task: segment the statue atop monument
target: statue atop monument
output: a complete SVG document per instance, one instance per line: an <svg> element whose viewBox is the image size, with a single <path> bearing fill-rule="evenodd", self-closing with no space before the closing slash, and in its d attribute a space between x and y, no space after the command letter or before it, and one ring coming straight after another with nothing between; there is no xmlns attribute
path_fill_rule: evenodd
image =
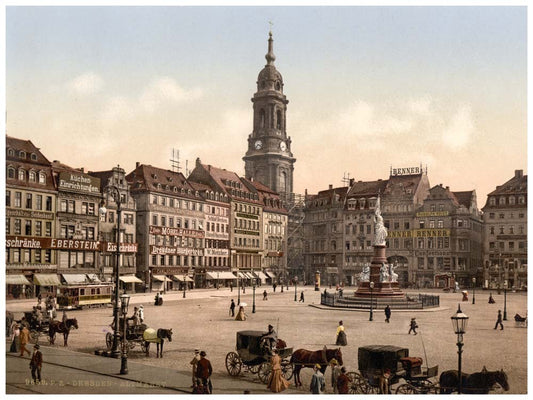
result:
<svg viewBox="0 0 533 400"><path fill-rule="evenodd" d="M383 219L381 215L380 204L380 196L378 195L375 212L374 223L375 221L375 227L374 246L383 246L386 244L387 230L383 223Z"/></svg>

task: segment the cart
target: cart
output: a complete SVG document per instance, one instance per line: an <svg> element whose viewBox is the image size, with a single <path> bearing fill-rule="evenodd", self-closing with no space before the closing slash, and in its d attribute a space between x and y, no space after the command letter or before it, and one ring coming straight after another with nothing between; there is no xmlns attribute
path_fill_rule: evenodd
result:
<svg viewBox="0 0 533 400"><path fill-rule="evenodd" d="M382 393L386 394L390 392L391 386L397 384L402 379L407 381L396 389L396 393L410 393L414 394L429 393L435 393L435 384L429 379L436 376L438 372L438 366L428 368L422 367L422 359L417 357L409 357L409 349L391 345L371 345L358 348L358 364L359 372L349 372L348 375L352 381L349 387L350 394L378 394Z"/></svg>
<svg viewBox="0 0 533 400"><path fill-rule="evenodd" d="M247 330L249 331L239 331L236 335L236 352L231 352L227 353L225 362L226 368L230 376L238 376L242 369L257 375L261 381L266 384L268 382L271 372L271 365L270 360L272 356L265 348L262 343L262 338L269 332ZM285 379L290 380L293 373L293 367L289 360L293 350L279 345L284 341L278 340L277 352L281 359L281 365L282 373Z"/></svg>
<svg viewBox="0 0 533 400"><path fill-rule="evenodd" d="M48 313L42 312L42 319L39 323L33 311L28 311L24 313L25 319L29 325L28 330L29 328L30 334L30 343L35 344L39 342L40 335L43 334L48 335L49 331L50 319Z"/></svg>
<svg viewBox="0 0 533 400"><path fill-rule="evenodd" d="M140 346L142 351L146 353L148 350L149 343L144 340L143 335L144 331L148 328L146 324L141 324L134 326L131 320L127 320L126 334L126 338L127 344L129 349L133 349L138 345ZM106 332L106 343L108 350L112 349L113 345L113 340L114 332ZM119 325L120 327L117 333L117 339L119 342L122 340L124 321L123 317L119 317Z"/></svg>

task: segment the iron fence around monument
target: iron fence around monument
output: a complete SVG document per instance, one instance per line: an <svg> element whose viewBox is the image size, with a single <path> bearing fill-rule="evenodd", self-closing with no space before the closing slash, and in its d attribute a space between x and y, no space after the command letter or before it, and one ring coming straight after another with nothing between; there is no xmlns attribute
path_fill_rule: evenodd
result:
<svg viewBox="0 0 533 400"><path fill-rule="evenodd" d="M440 297L436 295L423 294L418 293L414 294L406 294L405 297L399 298L372 298L372 309L383 309L387 304L392 309L415 309L434 308L440 306ZM321 304L332 307L343 308L366 309L370 309L371 305L371 299L364 297L347 296L345 295L341 296L337 293L322 292L321 295Z"/></svg>

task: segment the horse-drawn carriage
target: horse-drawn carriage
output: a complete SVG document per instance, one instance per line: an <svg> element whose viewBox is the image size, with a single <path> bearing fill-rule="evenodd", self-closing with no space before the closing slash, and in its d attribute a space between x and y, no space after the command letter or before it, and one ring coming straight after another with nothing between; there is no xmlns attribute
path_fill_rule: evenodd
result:
<svg viewBox="0 0 533 400"><path fill-rule="evenodd" d="M430 379L436 376L438 372L438 365L430 368L422 367L422 359L418 357L409 357L409 349L390 345L371 345L358 348L358 364L359 372L349 372L348 375L351 379L349 390L353 394L357 393L364 394L390 393L391 386L398 383L402 379L407 381L396 389L396 393L406 394L407 393L434 393L435 384Z"/></svg>
<svg viewBox="0 0 533 400"><path fill-rule="evenodd" d="M126 341L129 349L133 349L138 345L141 347L142 351L146 353L148 350L148 343L144 340L143 335L144 331L148 328L146 324L133 325L131 320L126 319ZM122 341L122 337L124 333L124 318L120 316L119 321L119 329L117 333L117 339L120 343ZM109 350L113 348L114 332L106 332L106 345Z"/></svg>
<svg viewBox="0 0 533 400"><path fill-rule="evenodd" d="M39 342L39 338L41 334L49 335L49 327L50 321L49 317L47 313L41 313L42 317L39 319L36 314L32 311L24 312L24 320L28 323L29 327L28 328L30 332L30 343L35 344Z"/></svg>
<svg viewBox="0 0 533 400"><path fill-rule="evenodd" d="M261 381L266 384L271 373L271 365L270 360L272 356L263 343L263 339L269 332L247 330L237 332L236 341L236 352L229 352L226 356L225 366L230 376L238 376L244 367L247 371L257 375ZM278 339L276 349L281 359L281 368L283 376L288 380L291 379L293 372L292 365L288 359L292 354L292 348L287 348L282 340Z"/></svg>

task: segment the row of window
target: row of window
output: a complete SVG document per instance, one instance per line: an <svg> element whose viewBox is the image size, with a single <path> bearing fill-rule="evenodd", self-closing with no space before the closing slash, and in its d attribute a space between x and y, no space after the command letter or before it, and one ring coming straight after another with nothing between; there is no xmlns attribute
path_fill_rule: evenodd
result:
<svg viewBox="0 0 533 400"><path fill-rule="evenodd" d="M256 231L260 230L259 221L241 218L235 218L234 221L234 228L243 229L247 229Z"/></svg>
<svg viewBox="0 0 533 400"><path fill-rule="evenodd" d="M517 233L521 235L525 233L525 229L523 225L519 225ZM508 226L508 234L515 234L515 227L513 226ZM489 233L492 235L496 234L495 233L496 227L492 226L490 227L489 228ZM499 234L505 234L505 231L504 226L500 226L499 229Z"/></svg>
<svg viewBox="0 0 533 400"><path fill-rule="evenodd" d="M44 232L43 229L43 221L30 219L24 220L17 218L6 218L5 225L6 223L6 235L10 235L39 236L52 237L52 222L48 221L44 222Z"/></svg>
<svg viewBox="0 0 533 400"><path fill-rule="evenodd" d="M495 197L497 196L490 196L489 199L489 205L494 206L498 204L499 205L505 205L507 204L512 205L519 204L523 205L526 203L525 198L525 196L521 195L519 195L517 199L517 197L511 195L507 197L503 196Z"/></svg>
<svg viewBox="0 0 533 400"><path fill-rule="evenodd" d="M491 250L495 250L497 249L501 251L514 251L517 247L519 250L523 250L527 248L527 242L523 241L517 241L519 242L511 241L506 242L502 241L498 241L500 242L489 242L489 249Z"/></svg>
<svg viewBox="0 0 533 400"><path fill-rule="evenodd" d="M27 158L27 154L25 151L21 150L19 150L18 153L18 158L25 160ZM7 150L7 155L14 158L17 151L15 149L9 148ZM30 153L30 159L33 161L37 161L37 154L33 153Z"/></svg>
<svg viewBox="0 0 533 400"><path fill-rule="evenodd" d="M191 219L165 215L152 214L152 225L166 227L175 228L173 227L180 228L196 230L203 230L202 221L193 218ZM226 226L226 234L228 231L227 224ZM221 225L225 224L219 224L219 230Z"/></svg>
<svg viewBox="0 0 533 400"><path fill-rule="evenodd" d="M24 200L24 208L29 209L39 210L52 211L53 203L52 196L44 196L39 194L29 193L25 193ZM6 190L6 207L22 208L23 202L23 193L18 191L14 191L12 197L12 193L10 190Z"/></svg>
<svg viewBox="0 0 533 400"><path fill-rule="evenodd" d="M167 206L172 208L176 208L180 209L203 212L203 204L199 202L191 201L189 200L177 199L170 197L160 196L156 195L152 195L152 204L157 205Z"/></svg>
<svg viewBox="0 0 533 400"><path fill-rule="evenodd" d="M21 249L16 248L12 249L6 249L6 263L10 264L17 263L43 263L43 262L48 264L52 263L52 250L50 249L40 250L42 249Z"/></svg>
<svg viewBox="0 0 533 400"><path fill-rule="evenodd" d="M17 179L20 181L27 181L33 183L46 184L46 174L42 171L38 171L31 169L27 171L23 168L18 168L18 172L14 167L8 165L7 170L7 179Z"/></svg>
<svg viewBox="0 0 533 400"><path fill-rule="evenodd" d="M151 266L203 266L203 256L191 256L169 255L152 255L151 260Z"/></svg>
<svg viewBox="0 0 533 400"><path fill-rule="evenodd" d="M234 246L242 247L259 248L260 242L259 244L259 239L249 238L235 237L234 240Z"/></svg>
<svg viewBox="0 0 533 400"><path fill-rule="evenodd" d="M205 257L207 265L208 266L210 267L225 266L223 267L227 266L228 262L228 258L226 257Z"/></svg>
<svg viewBox="0 0 533 400"><path fill-rule="evenodd" d="M149 235L149 244L159 246L168 246L186 248L195 248L199 249L203 248L203 239L186 237L174 236Z"/></svg>
<svg viewBox="0 0 533 400"><path fill-rule="evenodd" d="M76 200L71 200L61 199L60 202L60 207L59 211L66 213L71 213L75 214L77 210L76 209ZM89 202L81 202L81 205L79 202L77 206L81 206L79 214L86 215L96 215L96 207L95 203Z"/></svg>
<svg viewBox="0 0 533 400"><path fill-rule="evenodd" d="M506 214L504 213L499 213L498 216L499 219L506 219ZM490 213L489 214L489 219L494 219L496 218L496 214L492 212ZM521 219L525 218L525 213L518 213L518 218ZM514 219L514 213L510 213L508 217L510 220Z"/></svg>
<svg viewBox="0 0 533 400"><path fill-rule="evenodd" d="M238 203L234 203L234 204L233 208L235 212L241 212L250 214L259 215L262 208L246 204Z"/></svg>

